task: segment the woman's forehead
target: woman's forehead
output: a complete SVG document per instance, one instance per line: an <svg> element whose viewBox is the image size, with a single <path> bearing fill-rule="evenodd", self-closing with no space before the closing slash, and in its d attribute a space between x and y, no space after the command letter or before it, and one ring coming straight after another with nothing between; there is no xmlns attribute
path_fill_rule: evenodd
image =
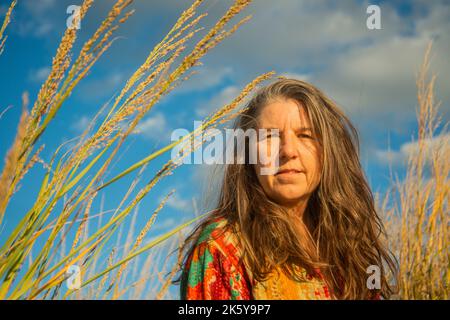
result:
<svg viewBox="0 0 450 320"><path fill-rule="evenodd" d="M292 99L277 99L266 104L262 109L258 118L259 126L265 128L280 128L288 126L298 128L310 128L310 122L307 113L303 105L297 101Z"/></svg>

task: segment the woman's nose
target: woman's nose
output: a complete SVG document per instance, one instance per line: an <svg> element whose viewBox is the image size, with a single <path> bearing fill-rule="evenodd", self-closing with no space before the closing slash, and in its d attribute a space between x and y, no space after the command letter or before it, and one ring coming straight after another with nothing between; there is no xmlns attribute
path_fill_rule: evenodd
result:
<svg viewBox="0 0 450 320"><path fill-rule="evenodd" d="M297 156L297 153L295 145L295 140L291 133L285 133L281 135L280 144L280 158L285 158L290 159Z"/></svg>

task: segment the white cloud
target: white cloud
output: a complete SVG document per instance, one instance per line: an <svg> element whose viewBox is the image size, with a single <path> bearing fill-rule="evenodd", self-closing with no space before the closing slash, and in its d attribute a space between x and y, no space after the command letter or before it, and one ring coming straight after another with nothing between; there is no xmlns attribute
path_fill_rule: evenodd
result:
<svg viewBox="0 0 450 320"><path fill-rule="evenodd" d="M251 21L232 37L224 42L217 56L217 62L225 63L236 62L245 70L254 71L260 71L262 67L273 66L278 69L302 68L312 66L325 66L332 61L334 57L345 52L353 46L357 46L372 41L377 41L403 31L407 28L391 7L383 7L383 27L390 31L373 32L367 29L365 20L367 16L365 10L368 5L357 1L347 1L334 5L327 1L299 1L291 0L274 2L269 0L262 0L253 2L249 9L253 16ZM229 3L225 2L221 5L224 7Z"/></svg>
<svg viewBox="0 0 450 320"><path fill-rule="evenodd" d="M416 93L415 78L423 57L429 38L424 37L414 38L394 36L390 39L367 47L356 48L347 54L337 59L331 68L317 75L314 79L332 98L351 111L361 108L366 115L380 114L387 111L394 113L408 113L413 116L416 104ZM447 63L442 60L433 61L433 65L442 70ZM450 79L442 73L437 82L448 83Z"/></svg>
<svg viewBox="0 0 450 320"><path fill-rule="evenodd" d="M206 101L201 103L201 104L196 110L197 115L201 117L205 117L214 111L219 109L225 105L232 102L234 98L236 98L240 91L236 86L228 86L223 88L219 93L210 99Z"/></svg>
<svg viewBox="0 0 450 320"><path fill-rule="evenodd" d="M36 27L34 30L34 34L38 37L45 36L53 29L53 24L49 22L43 22L37 26Z"/></svg>
<svg viewBox="0 0 450 320"><path fill-rule="evenodd" d="M46 11L50 9L56 4L56 0L39 0L38 2L34 0L25 0L24 3L26 9L35 14L41 13Z"/></svg>
<svg viewBox="0 0 450 320"><path fill-rule="evenodd" d="M232 75L233 71L231 67L212 67L202 66L196 69L197 73L193 75L190 79L183 83L177 88L177 92L184 92L205 90L216 86L221 84L228 76Z"/></svg>
<svg viewBox="0 0 450 320"><path fill-rule="evenodd" d="M176 220L173 218L168 218L159 223L158 220L152 228L153 231L162 230L174 227L176 224Z"/></svg>
<svg viewBox="0 0 450 320"><path fill-rule="evenodd" d="M176 194L172 194L167 201L167 206L171 207L171 208L185 212L192 212L192 201L187 199L182 198L178 195Z"/></svg>
<svg viewBox="0 0 450 320"><path fill-rule="evenodd" d="M77 133L78 134L80 134L84 132L91 122L93 120L89 117L84 115L80 117L77 120L71 124L70 129Z"/></svg>
<svg viewBox="0 0 450 320"><path fill-rule="evenodd" d="M397 166L406 164L409 157L416 155L419 151L419 143L415 141L405 143L400 146L399 150L381 150L377 149L373 151L376 158L380 163L385 164L391 164ZM424 150L423 152L425 161L428 162L432 159L433 153L439 151L442 156L443 152L449 152L450 144L450 134L447 134L434 137L430 139L425 139L423 143L424 143Z"/></svg>
<svg viewBox="0 0 450 320"><path fill-rule="evenodd" d="M450 12L448 4L443 1L428 2L420 0L410 1L412 9L410 15L399 15L397 2L381 2L382 30L367 30L366 23L368 1L351 0L334 3L328 0L308 1L286 0L282 1L258 0L251 3L241 16L252 14L253 18L206 56L208 64L197 69L201 72L180 86L180 90L199 90L218 86L228 77L234 81L233 86L239 87L261 73L272 70L302 76L321 88L350 112L361 111L369 120L386 112L399 113L393 117L410 121L414 115L415 99L415 74L422 60L424 51L430 38L435 38L432 66L438 73L437 96L444 101L450 100L450 72L450 61L447 57L450 50ZM203 25L208 26L224 13L233 0L206 2L201 8L209 10ZM162 12L175 21L177 15L190 5L190 1L166 1L158 4L152 9ZM203 116L220 107L220 104L204 106L210 101L206 101L196 113ZM382 129L395 125L399 131L406 126L406 122L392 123L381 121ZM142 18L138 11L147 9L154 4L136 3L136 17Z"/></svg>
<svg viewBox="0 0 450 320"><path fill-rule="evenodd" d="M167 121L163 113L159 113L154 114L154 115L142 120L137 126L134 132L135 134L139 134L145 137L153 140L161 137L161 134L165 134L169 135L167 127Z"/></svg>
<svg viewBox="0 0 450 320"><path fill-rule="evenodd" d="M47 36L54 28L54 17L51 12L56 8L56 0L41 0L37 1L33 0L25 0L24 3L25 13L17 22L17 29L19 34L23 36L29 36L29 35L40 38Z"/></svg>
<svg viewBox="0 0 450 320"><path fill-rule="evenodd" d="M196 194L200 195L196 204L199 212L207 212L214 209L219 199L221 189L226 166L222 164L197 164L192 166L191 174L189 183L196 186L197 191Z"/></svg>
<svg viewBox="0 0 450 320"><path fill-rule="evenodd" d="M36 70L32 70L29 74L29 80L35 83L40 83L44 82L47 78L51 71L51 67L45 66L47 67L42 67Z"/></svg>
<svg viewBox="0 0 450 320"><path fill-rule="evenodd" d="M108 74L93 78L89 78L84 79L78 86L78 90L76 90L80 98L87 102L92 102L92 100L108 98L117 90L121 89L121 85L124 85L125 78L124 74L118 71L114 71L109 73Z"/></svg>
<svg viewBox="0 0 450 320"><path fill-rule="evenodd" d="M305 81L309 81L310 77L309 75L305 74L301 74L293 72L284 72L286 73L282 73L278 76L286 77L287 78L300 80Z"/></svg>
<svg viewBox="0 0 450 320"><path fill-rule="evenodd" d="M402 153L402 151L385 150L381 150L377 149L373 151L376 159L378 162L386 165L390 164L395 165L405 165L406 155Z"/></svg>
<svg viewBox="0 0 450 320"><path fill-rule="evenodd" d="M370 120L377 116L384 117L386 112L398 114L394 116L402 122L396 123L380 121L381 129L386 129L388 125L405 128L414 116L416 101L415 77L430 38L434 40L432 63L431 67L438 75L436 90L437 97L445 101L450 101L450 93L447 89L450 85L450 61L448 57L450 50L450 10L448 2L425 2L417 0L411 2L412 10L411 15L399 15L396 2L381 2L382 30L367 30L366 23L368 1L342 1L337 5L325 0L321 1L298 1L290 0L275 2L267 0L254 1L249 9L253 16L252 20L241 28L236 34L222 43L220 50L211 53L209 57L218 64L232 65L235 69L234 79L241 83L251 75L255 76L263 72L271 70L288 73L307 75L306 79L321 88L324 92L350 112L361 112ZM225 1L219 5L223 8L230 3Z"/></svg>
<svg viewBox="0 0 450 320"><path fill-rule="evenodd" d="M450 134L445 134L447 135L442 135L431 138L426 139L423 141L424 147L424 151L425 159L430 160L432 157L433 152L440 150L441 153L445 150L449 151L450 145ZM419 144L416 140L415 142L410 142L406 143L401 146L400 150L403 154L410 155L416 155L419 151Z"/></svg>

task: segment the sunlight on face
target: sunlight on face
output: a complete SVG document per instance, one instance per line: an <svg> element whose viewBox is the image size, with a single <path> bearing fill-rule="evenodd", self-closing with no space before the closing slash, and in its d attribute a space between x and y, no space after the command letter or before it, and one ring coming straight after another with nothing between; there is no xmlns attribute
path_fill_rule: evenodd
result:
<svg viewBox="0 0 450 320"><path fill-rule="evenodd" d="M272 154L272 160L265 164L261 160L255 166L258 179L268 197L279 204L288 207L294 206L303 201L308 200L311 194L316 188L320 181L321 163L320 145L317 140L313 137L308 117L304 108L292 99L279 98L264 106L258 119L259 128L264 129L274 128L279 130L279 135L269 133L266 138L258 139L258 152ZM278 150L270 150L274 138L277 142ZM276 165L275 156L279 157L279 166ZM270 170L274 174L265 174Z"/></svg>

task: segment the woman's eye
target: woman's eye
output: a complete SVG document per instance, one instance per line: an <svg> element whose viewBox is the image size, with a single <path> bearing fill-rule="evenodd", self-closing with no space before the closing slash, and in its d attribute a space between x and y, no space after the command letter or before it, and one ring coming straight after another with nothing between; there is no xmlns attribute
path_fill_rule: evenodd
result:
<svg viewBox="0 0 450 320"><path fill-rule="evenodd" d="M297 135L299 137L312 139L312 136L307 134L303 134L301 133Z"/></svg>
<svg viewBox="0 0 450 320"><path fill-rule="evenodd" d="M264 137L265 139L274 138L278 137L279 135L275 133L267 133Z"/></svg>

